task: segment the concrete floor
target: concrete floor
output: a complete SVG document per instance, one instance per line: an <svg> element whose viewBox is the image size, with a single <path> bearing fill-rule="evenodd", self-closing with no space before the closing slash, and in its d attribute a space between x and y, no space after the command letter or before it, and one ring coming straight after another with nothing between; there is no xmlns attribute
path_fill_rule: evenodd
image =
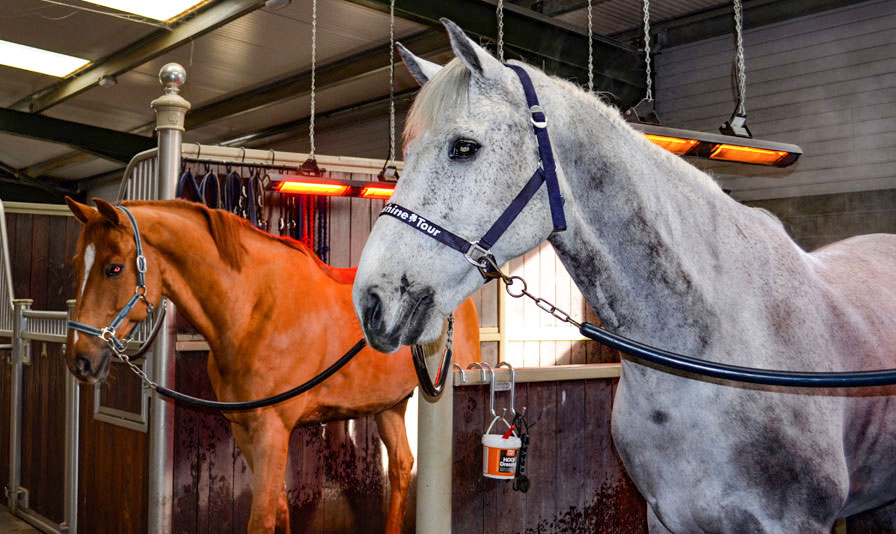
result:
<svg viewBox="0 0 896 534"><path fill-rule="evenodd" d="M5 507L0 506L0 533L9 534L38 533L40 532L26 523L13 516Z"/></svg>

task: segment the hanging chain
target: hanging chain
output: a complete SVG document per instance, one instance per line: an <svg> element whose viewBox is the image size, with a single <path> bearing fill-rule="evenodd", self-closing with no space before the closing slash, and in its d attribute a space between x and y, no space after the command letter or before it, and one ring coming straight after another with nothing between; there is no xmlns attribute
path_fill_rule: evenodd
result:
<svg viewBox="0 0 896 534"><path fill-rule="evenodd" d="M310 102L309 136L310 148L309 158L313 160L315 156L315 140L314 136L315 132L316 82L316 41L317 19L317 0L312 0L312 32L311 63L311 79Z"/></svg>
<svg viewBox="0 0 896 534"><path fill-rule="evenodd" d="M481 272L488 278L499 278L504 282L506 293L513 298L519 298L526 297L533 301L538 307L558 320L572 325L580 329L582 325L571 317L568 313L558 308L550 302L542 298L536 296L527 291L527 282L519 275L510 276L500 270L493 260L488 257L481 258L483 262L479 267ZM514 285L520 288L514 290Z"/></svg>
<svg viewBox="0 0 896 534"><path fill-rule="evenodd" d="M737 59L738 106L737 111L738 115L746 115L745 107L746 93L746 79L743 42L742 29L743 24L742 7L742 0L733 0L734 8L734 14L736 33Z"/></svg>
<svg viewBox="0 0 896 534"><path fill-rule="evenodd" d="M588 33L588 91L593 93L593 29L592 6L592 0L588 0L587 5Z"/></svg>
<svg viewBox="0 0 896 534"><path fill-rule="evenodd" d="M394 33L395 25L394 16L395 0L390 0L390 48L389 71L389 95L390 100L389 117L390 142L389 149L389 164L394 166L396 142L395 141L395 105L394 90L395 86L394 79L394 61L395 40Z"/></svg>
<svg viewBox="0 0 896 534"><path fill-rule="evenodd" d="M127 354L119 351L113 347L113 351L120 360L130 367L133 372L139 376L145 386L151 389L155 390L158 388L158 384L151 380L145 372L138 366L131 361Z"/></svg>
<svg viewBox="0 0 896 534"><path fill-rule="evenodd" d="M645 44L646 84L646 91L645 100L649 101L653 101L652 86L651 63L651 46L650 29L649 6L649 0L644 0L643 5L644 39Z"/></svg>
<svg viewBox="0 0 896 534"><path fill-rule="evenodd" d="M503 38L503 0L498 0L497 5L497 19L498 25L497 44L497 48L498 60L502 63L504 63Z"/></svg>

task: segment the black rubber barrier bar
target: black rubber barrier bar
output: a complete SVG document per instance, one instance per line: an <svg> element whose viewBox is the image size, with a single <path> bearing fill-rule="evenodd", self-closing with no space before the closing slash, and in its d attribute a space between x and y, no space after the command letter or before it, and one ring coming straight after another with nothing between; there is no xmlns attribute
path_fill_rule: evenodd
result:
<svg viewBox="0 0 896 534"><path fill-rule="evenodd" d="M822 388L866 387L892 385L896 383L896 369L847 372L804 372L758 369L717 363L666 351L645 345L610 332L594 324L584 323L580 329L582 335L633 356L664 367L709 377L733 381L775 386Z"/></svg>

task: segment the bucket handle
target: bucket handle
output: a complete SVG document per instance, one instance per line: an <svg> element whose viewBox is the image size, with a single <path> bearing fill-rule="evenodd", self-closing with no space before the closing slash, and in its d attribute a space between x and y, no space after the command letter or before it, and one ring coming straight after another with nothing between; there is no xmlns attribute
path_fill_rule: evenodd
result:
<svg viewBox="0 0 896 534"><path fill-rule="evenodd" d="M496 415L487 429L485 433L486 435L490 434L492 429L497 421L502 420L509 430L512 426L506 419L503 415ZM518 437L516 430L514 428L513 433L513 437Z"/></svg>

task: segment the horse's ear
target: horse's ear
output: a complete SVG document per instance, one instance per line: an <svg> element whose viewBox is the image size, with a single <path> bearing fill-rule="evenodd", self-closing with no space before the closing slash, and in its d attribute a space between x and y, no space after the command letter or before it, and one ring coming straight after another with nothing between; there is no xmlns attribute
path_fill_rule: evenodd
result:
<svg viewBox="0 0 896 534"><path fill-rule="evenodd" d="M441 18L441 22L448 31L452 48L456 56L471 72L477 78L499 80L503 70L502 64L467 36L460 27L447 18Z"/></svg>
<svg viewBox="0 0 896 534"><path fill-rule="evenodd" d="M442 69L442 66L416 56L399 42L396 42L395 47L403 62L417 83L422 86L430 80L438 71Z"/></svg>
<svg viewBox="0 0 896 534"><path fill-rule="evenodd" d="M109 222L115 225L120 225L121 223L119 216L119 210L106 201L100 198L93 198L94 203L95 203L100 214Z"/></svg>
<svg viewBox="0 0 896 534"><path fill-rule="evenodd" d="M65 200L67 205L74 216L81 224L86 224L92 216L96 213L95 209L80 203L68 196L65 196Z"/></svg>

